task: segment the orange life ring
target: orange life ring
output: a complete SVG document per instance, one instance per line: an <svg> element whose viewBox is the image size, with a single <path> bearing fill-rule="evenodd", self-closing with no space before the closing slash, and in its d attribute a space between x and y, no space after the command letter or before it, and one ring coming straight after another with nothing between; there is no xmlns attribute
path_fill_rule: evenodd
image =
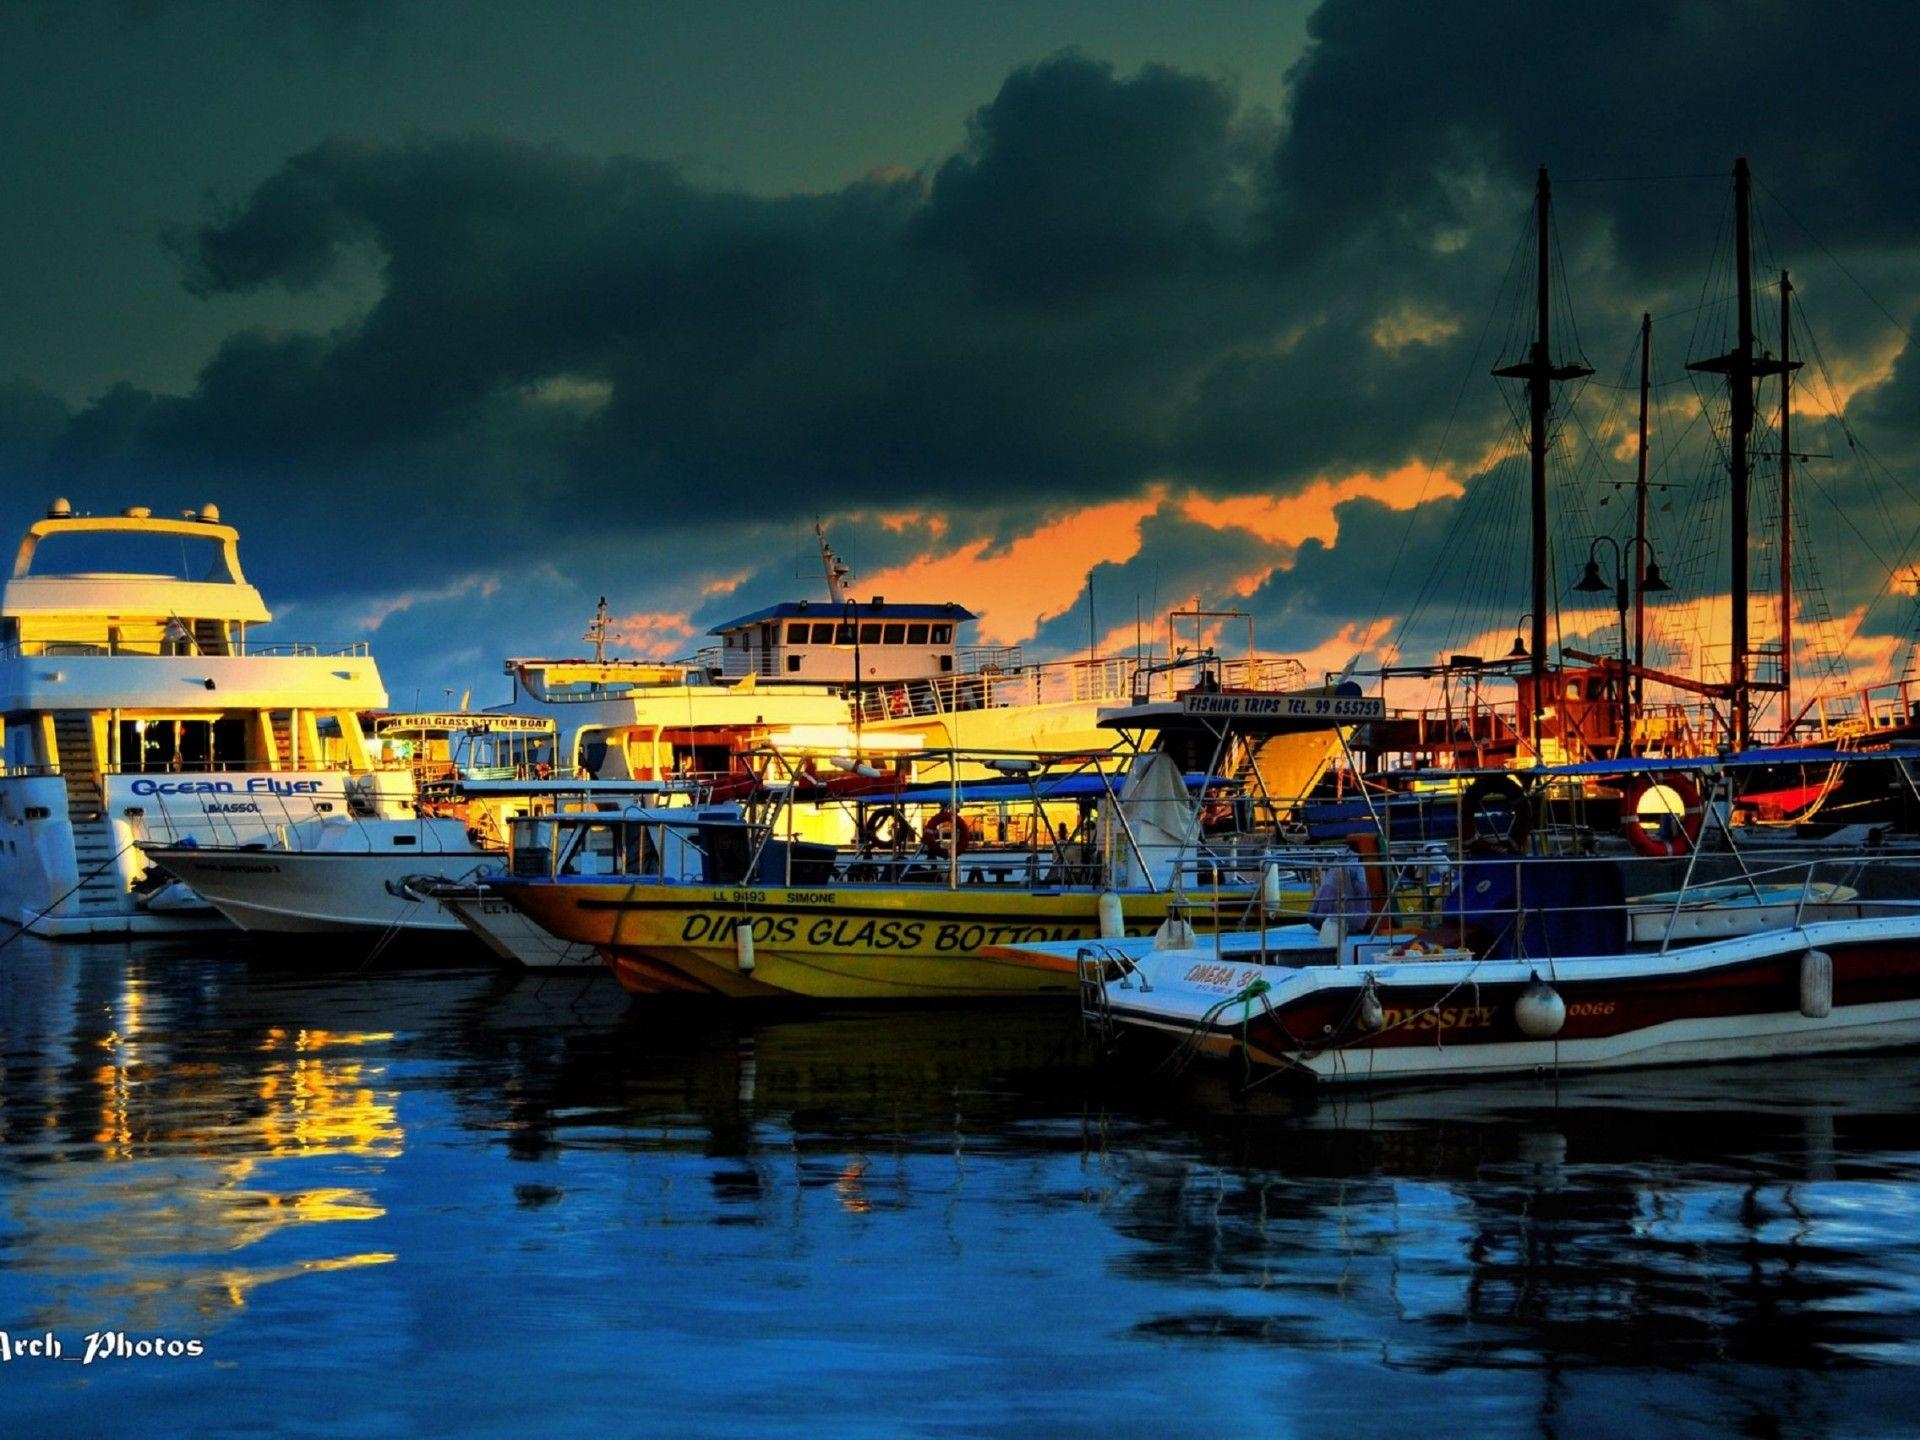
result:
<svg viewBox="0 0 1920 1440"><path fill-rule="evenodd" d="M928 820L922 831L923 844L928 854L938 858L948 858L965 853L972 841L972 830L964 819L943 808Z"/></svg>
<svg viewBox="0 0 1920 1440"><path fill-rule="evenodd" d="M1696 844L1702 828L1704 807L1701 790L1689 777L1676 771L1637 778L1622 787L1622 831L1631 846L1641 854L1656 858L1671 858L1688 854ZM1642 813L1639 802L1651 791L1664 788L1679 799L1680 809L1663 808Z"/></svg>

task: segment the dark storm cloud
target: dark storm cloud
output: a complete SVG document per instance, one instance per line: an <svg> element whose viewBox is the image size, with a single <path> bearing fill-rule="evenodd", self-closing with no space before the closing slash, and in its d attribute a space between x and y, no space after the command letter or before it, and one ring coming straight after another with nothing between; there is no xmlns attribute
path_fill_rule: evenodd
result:
<svg viewBox="0 0 1920 1440"><path fill-rule="evenodd" d="M1541 162L1569 181L1728 172L1735 153L1754 157L1761 182L1850 244L1911 243L1920 220L1920 193L1911 172L1911 136L1920 131L1920 94L1910 82L1914 14L1899 5L1812 6L1780 0L1695 0L1593 7L1543 7L1515 0L1461 7L1402 0L1323 4L1310 23L1311 49L1291 76L1290 131L1272 166L1283 233L1295 244L1337 243L1361 230L1399 229L1414 235L1475 219L1462 198L1480 178L1525 175ZM1693 253L1675 245L1670 212L1676 192L1650 185L1582 188L1580 204L1606 208L1629 261L1656 274Z"/></svg>
<svg viewBox="0 0 1920 1440"><path fill-rule="evenodd" d="M1872 256L1910 314L1917 207L1904 137L1920 130L1893 39L1916 28L1905 15L1674 2L1563 18L1531 8L1332 3L1320 10L1282 118L1246 113L1228 83L1150 65L1130 75L1071 52L1019 69L971 119L962 149L916 174L887 171L823 194L755 197L698 184L670 164L478 137L382 144L333 139L287 160L250 193L172 239L188 287L223 304L265 290L308 292L372 265L379 299L329 333L235 332L182 396L115 390L50 434L52 410L0 394L0 434L46 443L45 480L78 490L141 482L191 504L218 485L239 489L287 534L276 557L309 591L363 587L367 570L432 583L471 568L531 563L590 528L594 550L658 598L718 547L748 572L742 603L796 592L784 544L818 513L944 511L952 544L1162 485L1221 494L1289 494L1316 478L1427 463L1468 475L1497 447L1510 419L1487 375L1503 333L1481 334L1524 225L1534 163L1554 163L1568 283L1588 338L1608 361L1642 310L1691 306L1726 203L1724 173L1741 150L1837 253ZM1302 648L1379 609L1383 556L1400 554L1391 609L1483 599L1509 616L1527 603L1457 561L1513 517L1511 480L1492 475L1415 516L1352 500L1333 550L1311 543L1253 599ZM1256 573L1260 544L1162 509L1136 558L1104 578L1124 596ZM909 555L918 534L869 521L846 547L870 573ZM1777 115L1756 82L1786 56L1809 95ZM457 519L444 547L382 517L425 511ZM352 515L353 566L307 543ZM1689 183L1573 183L1679 171L1714 177ZM1857 303L1836 350L1879 322Z"/></svg>
<svg viewBox="0 0 1920 1440"><path fill-rule="evenodd" d="M1247 172L1236 153L1234 97L1213 81L1150 65L1129 81L1116 83L1110 68L1070 54L1011 76L993 104L975 114L967 151L944 162L934 173L928 205L916 223L916 234L930 246L963 258L973 282L988 295L1015 303L1063 305L1127 284L1235 262L1227 238L1239 234L1248 215Z"/></svg>

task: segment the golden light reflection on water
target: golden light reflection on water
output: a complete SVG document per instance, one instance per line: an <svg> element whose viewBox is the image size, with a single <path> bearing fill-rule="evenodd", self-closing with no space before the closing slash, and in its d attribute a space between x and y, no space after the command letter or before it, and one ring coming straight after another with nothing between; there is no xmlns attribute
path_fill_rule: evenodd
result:
<svg viewBox="0 0 1920 1440"><path fill-rule="evenodd" d="M837 1175L834 1185L836 1197L842 1208L851 1214L865 1214L871 1211L872 1203L865 1193L865 1178L869 1163L864 1157L856 1156L850 1158Z"/></svg>
<svg viewBox="0 0 1920 1440"><path fill-rule="evenodd" d="M325 1244L345 1232L311 1228L380 1220L387 1212L372 1183L272 1185L275 1176L315 1178L311 1170L288 1171L285 1165L334 1158L383 1161L400 1157L406 1144L394 1089L383 1086L384 1065L355 1053L393 1040L392 1032L346 1032L272 1026L233 1061L172 1062L166 1033L146 1033L147 1003L131 976L108 1009L109 1031L87 1045L106 1059L88 1070L63 1107L55 1089L46 1110L53 1122L45 1163L8 1197L16 1230L15 1263L44 1277L54 1307L45 1324L166 1328L206 1324L244 1306L260 1286L296 1277L392 1263L393 1252L372 1249L288 1259L283 1242L271 1263L237 1265L232 1257L273 1238L311 1229L313 1243ZM91 1151L60 1143L58 1113L93 1115Z"/></svg>

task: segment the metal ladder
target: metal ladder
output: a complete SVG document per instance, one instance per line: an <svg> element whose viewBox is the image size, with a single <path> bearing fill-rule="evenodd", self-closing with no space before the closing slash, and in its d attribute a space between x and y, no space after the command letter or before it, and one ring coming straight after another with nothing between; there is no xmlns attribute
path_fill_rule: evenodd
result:
<svg viewBox="0 0 1920 1440"><path fill-rule="evenodd" d="M1143 993L1152 988L1130 958L1115 947L1093 942L1076 950L1075 962L1081 1000L1082 1035L1103 1048L1112 1046L1115 1036L1112 1018L1109 985L1115 983L1122 989L1132 989L1136 978ZM1114 979L1109 979L1110 968L1118 972Z"/></svg>
<svg viewBox="0 0 1920 1440"><path fill-rule="evenodd" d="M102 787L95 767L92 720L86 712L62 711L53 714L58 764L66 788L67 814L73 838L78 886L72 897L73 913L81 916L117 914L125 908L125 888L115 861L120 847L106 809Z"/></svg>

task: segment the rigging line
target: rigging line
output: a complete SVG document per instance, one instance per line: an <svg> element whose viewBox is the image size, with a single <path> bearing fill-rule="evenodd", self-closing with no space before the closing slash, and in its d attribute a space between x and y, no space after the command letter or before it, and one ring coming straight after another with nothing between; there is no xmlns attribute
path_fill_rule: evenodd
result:
<svg viewBox="0 0 1920 1440"><path fill-rule="evenodd" d="M1878 551L1867 535L1855 522L1849 510L1840 504L1822 487L1815 487L1814 493L1820 496L1853 534L1857 537L1861 544L1877 563L1891 569L1892 563Z"/></svg>
<svg viewBox="0 0 1920 1440"><path fill-rule="evenodd" d="M1397 570L1439 466L1437 461L1428 467L1418 499L1410 509L1392 560L1387 568L1369 625L1377 624L1397 576ZM1495 318L1496 308L1490 307L1480 336L1463 374L1436 451L1444 455L1461 407L1467 386L1473 377L1472 367L1478 363ZM1524 252L1529 229L1522 227L1499 288L1503 291L1520 255Z"/></svg>
<svg viewBox="0 0 1920 1440"><path fill-rule="evenodd" d="M1552 246L1556 265L1554 278L1558 280L1562 303L1562 310L1572 335L1574 354L1584 358L1585 350L1578 329L1577 319L1567 278L1569 272L1561 244L1560 229L1557 225L1550 228L1549 239Z"/></svg>
<svg viewBox="0 0 1920 1440"><path fill-rule="evenodd" d="M1920 503L1920 496L1908 488L1896 473L1887 468L1855 432L1840 399L1840 389L1826 361L1818 335L1801 310L1801 322L1807 344L1813 354L1816 368L1828 388L1829 414L1826 418L1839 427L1850 448L1855 452L1864 468L1869 468L1882 475L1910 501Z"/></svg>
<svg viewBox="0 0 1920 1440"><path fill-rule="evenodd" d="M1635 175L1601 176L1567 178L1556 176L1553 181L1557 185L1590 185L1688 181L1725 180L1725 172L1695 172L1658 175Z"/></svg>
<svg viewBox="0 0 1920 1440"><path fill-rule="evenodd" d="M1771 203L1777 206L1820 250L1882 315L1892 327L1911 344L1920 345L1911 331L1891 314L1881 302L1798 216L1765 183L1756 181Z"/></svg>
<svg viewBox="0 0 1920 1440"><path fill-rule="evenodd" d="M1615 384L1601 381L1596 378L1590 378L1585 382L1589 386L1605 390L1638 393L1640 387L1637 379L1625 383ZM1649 388L1655 391L1687 383L1684 378L1651 383Z"/></svg>

